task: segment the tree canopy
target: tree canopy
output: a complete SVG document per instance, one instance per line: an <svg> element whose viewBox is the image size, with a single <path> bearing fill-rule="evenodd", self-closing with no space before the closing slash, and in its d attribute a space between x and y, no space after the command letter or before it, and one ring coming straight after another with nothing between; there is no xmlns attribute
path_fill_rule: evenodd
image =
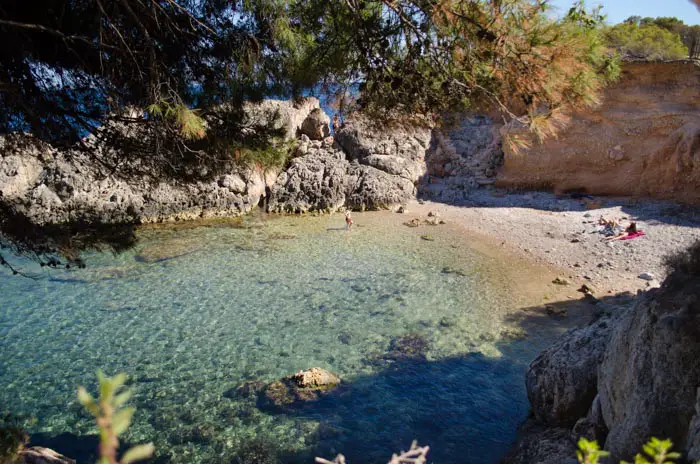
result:
<svg viewBox="0 0 700 464"><path fill-rule="evenodd" d="M243 103L271 96L292 98L322 89L369 112L400 114L417 112L434 114L465 109L497 111L513 131L505 140L514 147L554 135L571 109L596 103L601 88L620 73L616 56L609 53L602 37L602 16L596 11L587 11L579 0L562 20L552 20L544 0L115 0L37 0L33 2L5 2L0 8L0 103L5 110L0 115L0 133L24 130L54 144L77 145L89 151L96 145L84 143L86 133L111 146L126 146L125 155L163 168L163 175L181 174L190 163L221 162L230 158L234 147L264 145L269 138L262 128L248 129Z"/></svg>
<svg viewBox="0 0 700 464"><path fill-rule="evenodd" d="M606 35L611 44L620 50L623 55L629 54L633 57L648 59L672 59L687 58L696 59L700 58L700 25L687 25L680 19L673 17L651 17L631 16L622 23L611 28L607 31Z"/></svg>

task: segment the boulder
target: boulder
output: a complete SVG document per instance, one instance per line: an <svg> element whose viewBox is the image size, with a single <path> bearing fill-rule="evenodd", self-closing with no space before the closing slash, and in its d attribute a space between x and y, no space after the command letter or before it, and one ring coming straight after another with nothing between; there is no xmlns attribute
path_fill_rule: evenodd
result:
<svg viewBox="0 0 700 464"><path fill-rule="evenodd" d="M380 123L359 113L353 113L344 123L335 135L335 140L342 148L347 156L348 160L356 160L361 164L367 165L391 174L403 177L414 183L426 173L425 158L431 139L432 124L426 121L393 120Z"/></svg>
<svg viewBox="0 0 700 464"><path fill-rule="evenodd" d="M302 213L315 210L335 211L346 203L346 180L348 164L343 153L335 150L326 150L312 149L312 153L292 160L288 168L278 176L276 183L271 188L269 203L268 207L270 212Z"/></svg>
<svg viewBox="0 0 700 464"><path fill-rule="evenodd" d="M322 112L319 100L313 97L306 97L295 100L275 100L269 99L245 105L244 109L249 120L249 125L263 125L269 127L282 133L283 140L292 140L296 138L301 130L304 123L312 111L318 110Z"/></svg>
<svg viewBox="0 0 700 464"><path fill-rule="evenodd" d="M600 368L598 386L603 417L609 432L604 446L615 459L631 459L650 437L671 438L677 451L687 449L697 456L697 391L700 381L700 303L690 290L693 285L688 282L672 292L668 289L652 290L643 295L634 309L616 324Z"/></svg>
<svg viewBox="0 0 700 464"><path fill-rule="evenodd" d="M329 126L330 120L329 116L320 108L314 108L304 120L300 128L300 132L308 137L312 140L323 140L330 136L330 130Z"/></svg>
<svg viewBox="0 0 700 464"><path fill-rule="evenodd" d="M530 364L526 376L527 393L535 418L546 425L561 427L571 427L588 412L597 393L598 367L603 357L611 333L611 318L605 317L588 326L570 330L549 348L543 352Z"/></svg>
<svg viewBox="0 0 700 464"><path fill-rule="evenodd" d="M508 455L502 460L502 464L577 464L576 453L576 446L570 431L565 428L555 428L542 426L531 420L523 425L520 430L520 437Z"/></svg>
<svg viewBox="0 0 700 464"><path fill-rule="evenodd" d="M16 464L76 464L75 460L66 457L58 453L51 449L42 447L32 447L22 451Z"/></svg>
<svg viewBox="0 0 700 464"><path fill-rule="evenodd" d="M283 378L267 385L260 393L258 399L258 406L262 409L271 410L275 412L287 412L308 402L318 399L325 393L337 387L341 382L340 378L330 372L320 368L311 368Z"/></svg>
<svg viewBox="0 0 700 464"><path fill-rule="evenodd" d="M349 166L347 174L347 189L346 206L353 209L364 210L391 209L397 205L405 203L416 195L416 189L412 181L403 177L392 175L378 169L353 163Z"/></svg>

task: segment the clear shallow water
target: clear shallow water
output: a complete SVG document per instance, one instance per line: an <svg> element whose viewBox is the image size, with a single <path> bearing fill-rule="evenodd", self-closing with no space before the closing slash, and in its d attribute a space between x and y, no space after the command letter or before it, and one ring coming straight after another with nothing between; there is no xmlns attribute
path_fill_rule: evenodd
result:
<svg viewBox="0 0 700 464"><path fill-rule="evenodd" d="M522 377L527 364L553 335L545 333L517 341L507 336L506 316L517 306L503 268L471 250L440 227L411 229L401 225L401 215L370 213L356 216L358 227L348 234L341 230L343 216L269 219L251 216L240 223L223 223L208 227L142 230L138 248L122 255L94 254L87 256L88 269L46 272L36 281L0 274L0 384L0 409L35 416L33 443L50 445L86 463L91 459L93 425L74 399L78 384L94 389L96 369L112 374L122 370L130 375L137 409L135 423L124 438L131 443L154 441L158 449L158 462L231 462L236 455L250 455L252 446L273 451L284 462L313 462L313 455L331 457L341 451L351 463L386 462L392 453L408 446L413 438L430 445L433 462L499 462L528 412ZM254 400L225 394L247 380L269 381L314 366L330 369L348 382L344 388L288 415L259 410ZM415 334L427 341L425 359L395 362L385 360L393 339ZM428 231L436 241L419 238Z"/></svg>

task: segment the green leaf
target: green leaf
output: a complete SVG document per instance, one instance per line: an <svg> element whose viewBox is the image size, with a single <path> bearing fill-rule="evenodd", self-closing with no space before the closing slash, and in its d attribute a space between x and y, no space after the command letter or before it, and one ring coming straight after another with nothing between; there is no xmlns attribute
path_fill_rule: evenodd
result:
<svg viewBox="0 0 700 464"><path fill-rule="evenodd" d="M123 386L127 379L127 374L123 373L118 373L117 375L112 378L112 383L115 389L115 390L122 386Z"/></svg>
<svg viewBox="0 0 700 464"><path fill-rule="evenodd" d="M124 454L121 460L121 464L130 464L134 462L142 460L147 459L152 456L155 450L155 446L151 443L140 445L131 448Z"/></svg>
<svg viewBox="0 0 700 464"><path fill-rule="evenodd" d="M136 408L130 407L119 411L113 416L112 421L112 427L114 432L117 436L121 435L125 431L126 431L131 423L132 418Z"/></svg>
<svg viewBox="0 0 700 464"><path fill-rule="evenodd" d="M125 404L132 396L132 392L131 390L127 390L115 396L115 398L113 402L113 407L118 408Z"/></svg>
<svg viewBox="0 0 700 464"><path fill-rule="evenodd" d="M84 387L78 387L78 401L88 412L94 416L99 416L99 408L90 394L86 390Z"/></svg>

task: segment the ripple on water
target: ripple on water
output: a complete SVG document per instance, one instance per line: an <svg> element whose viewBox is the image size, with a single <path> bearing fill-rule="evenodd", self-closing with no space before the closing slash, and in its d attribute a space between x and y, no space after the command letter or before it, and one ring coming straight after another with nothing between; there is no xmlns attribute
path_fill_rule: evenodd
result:
<svg viewBox="0 0 700 464"><path fill-rule="evenodd" d="M432 229L435 242L420 240L421 232L400 225L399 219L385 213L357 215L358 227L349 234L336 229L343 217L248 219L231 227L222 222L215 227L151 229L141 231L139 248L121 255L93 254L87 257L87 270L55 271L36 282L0 274L4 305L0 309L0 403L4 409L36 416L35 441L62 447L57 437L86 437L94 428L74 399L77 385L94 386L94 371L127 372L135 392L136 420L124 440L133 443L154 440L162 462L228 462L236 455L263 460L275 455L285 462L310 462L314 453L329 456L341 451L353 462L381 462L414 439L432 446L431 456L436 462L497 461L514 438L517 426L528 410L522 380L525 364L533 357L537 343L517 344L517 349L502 350L503 315L515 306L496 270L466 246L455 247ZM348 381L342 389L286 415L259 411L254 395L230 394L245 381L268 382L313 365L329 369ZM92 449L84 449L78 458L87 459Z"/></svg>

